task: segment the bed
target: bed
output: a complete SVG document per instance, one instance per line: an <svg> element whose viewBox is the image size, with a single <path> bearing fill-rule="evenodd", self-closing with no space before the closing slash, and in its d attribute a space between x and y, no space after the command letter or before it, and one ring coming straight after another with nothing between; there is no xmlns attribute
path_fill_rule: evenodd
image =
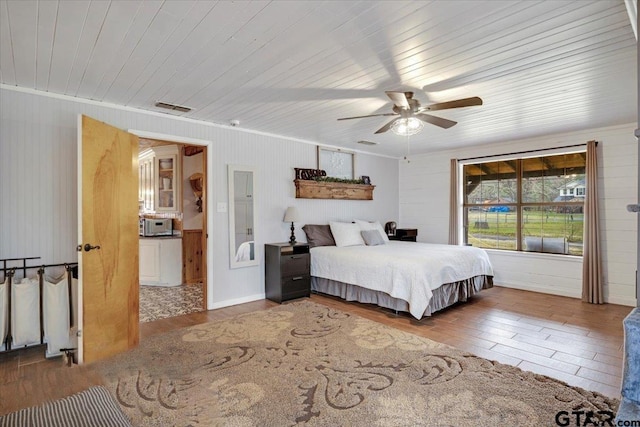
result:
<svg viewBox="0 0 640 427"><path fill-rule="evenodd" d="M311 291L340 297L347 300L373 304L398 311L408 312L415 318L420 319L457 302L466 300L482 290L493 286L493 270L486 251L476 247L393 241L374 244L353 244L343 245L336 239L337 245L325 240L323 245L318 245L313 232L306 234L311 247ZM330 232L327 228L324 233Z"/></svg>

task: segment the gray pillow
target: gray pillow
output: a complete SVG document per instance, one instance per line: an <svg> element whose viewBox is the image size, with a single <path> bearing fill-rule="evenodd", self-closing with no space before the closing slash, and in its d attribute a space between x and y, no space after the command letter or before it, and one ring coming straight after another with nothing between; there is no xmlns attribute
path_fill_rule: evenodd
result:
<svg viewBox="0 0 640 427"><path fill-rule="evenodd" d="M361 234L364 241L367 246L371 246L382 245L386 243L382 236L378 230L362 230Z"/></svg>
<svg viewBox="0 0 640 427"><path fill-rule="evenodd" d="M335 246L336 244L334 239L329 225L316 225L308 224L301 228L305 233L307 237L307 241L309 244L310 248L321 246Z"/></svg>

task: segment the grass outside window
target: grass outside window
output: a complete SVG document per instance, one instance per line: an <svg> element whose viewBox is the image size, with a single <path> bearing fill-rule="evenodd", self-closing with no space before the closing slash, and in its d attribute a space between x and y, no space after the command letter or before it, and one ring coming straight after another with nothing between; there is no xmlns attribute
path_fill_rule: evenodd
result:
<svg viewBox="0 0 640 427"><path fill-rule="evenodd" d="M581 256L583 252L584 200L587 190L585 184L585 153L568 154L463 165L465 243L484 248L560 254Z"/></svg>

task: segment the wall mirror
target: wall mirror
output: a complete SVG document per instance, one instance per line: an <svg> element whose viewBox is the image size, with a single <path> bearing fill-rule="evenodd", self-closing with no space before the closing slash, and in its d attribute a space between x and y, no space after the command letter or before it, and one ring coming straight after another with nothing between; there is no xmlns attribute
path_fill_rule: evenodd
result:
<svg viewBox="0 0 640 427"><path fill-rule="evenodd" d="M254 197L255 187L254 182L255 168L251 166L233 165L228 165L229 208L230 258L230 268L237 268L259 265L256 253L256 247L254 239Z"/></svg>

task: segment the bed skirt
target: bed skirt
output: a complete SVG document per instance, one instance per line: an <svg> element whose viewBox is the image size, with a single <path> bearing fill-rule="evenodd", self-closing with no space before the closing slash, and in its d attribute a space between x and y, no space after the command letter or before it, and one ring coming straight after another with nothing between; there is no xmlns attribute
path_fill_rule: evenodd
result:
<svg viewBox="0 0 640 427"><path fill-rule="evenodd" d="M348 301L355 301L372 304L397 311L409 312L409 302L395 298L384 292L367 289L359 286L313 276L311 276L311 291L339 297ZM457 302L463 302L483 289L493 288L493 276L482 275L454 283L445 284L433 291L433 296L424 312L423 317L450 306Z"/></svg>

